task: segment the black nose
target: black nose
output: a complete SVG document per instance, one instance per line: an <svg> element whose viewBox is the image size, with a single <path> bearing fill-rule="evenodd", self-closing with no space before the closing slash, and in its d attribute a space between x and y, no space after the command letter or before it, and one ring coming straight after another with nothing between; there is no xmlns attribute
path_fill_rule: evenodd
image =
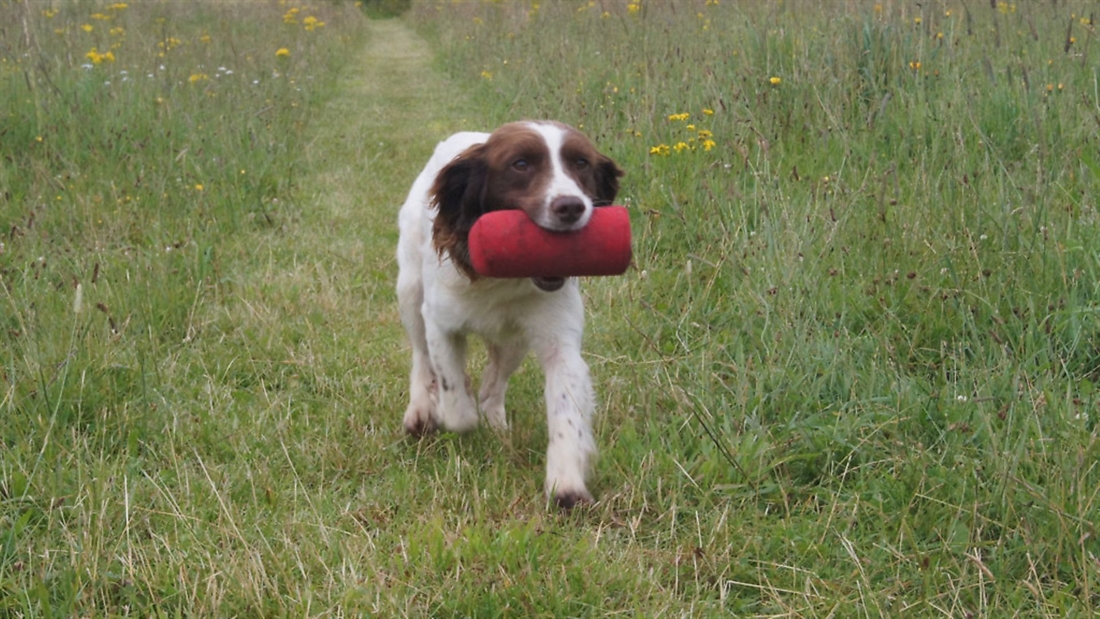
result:
<svg viewBox="0 0 1100 619"><path fill-rule="evenodd" d="M585 211L585 204L579 197L573 196L560 196L555 198L550 205L550 210L559 221L566 224L570 224L579 220Z"/></svg>

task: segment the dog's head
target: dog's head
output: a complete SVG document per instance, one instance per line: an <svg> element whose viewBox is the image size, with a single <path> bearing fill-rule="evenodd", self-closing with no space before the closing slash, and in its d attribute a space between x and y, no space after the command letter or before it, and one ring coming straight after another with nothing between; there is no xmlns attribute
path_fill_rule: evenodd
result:
<svg viewBox="0 0 1100 619"><path fill-rule="evenodd" d="M456 268L472 280L477 278L470 263L467 243L470 229L482 214L497 210L522 209L534 223L548 230L565 231L581 229L589 222L593 208L612 204L618 192L620 178L624 173L611 159L601 154L583 134L570 126L554 122L517 122L504 125L491 134L486 142L470 147L445 166L436 177L431 192L432 203L438 210L433 227L433 245L440 256L449 255Z"/></svg>

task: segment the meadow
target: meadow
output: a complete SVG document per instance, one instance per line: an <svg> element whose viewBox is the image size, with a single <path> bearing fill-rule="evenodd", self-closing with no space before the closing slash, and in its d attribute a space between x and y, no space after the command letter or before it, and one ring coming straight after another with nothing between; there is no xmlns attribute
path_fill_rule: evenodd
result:
<svg viewBox="0 0 1100 619"><path fill-rule="evenodd" d="M84 615L411 616L1096 616L1100 611L1100 213L1100 51L1092 2L714 1L418 2L401 19L369 20L355 3L0 2L0 616ZM555 118L581 128L627 171L620 198L632 211L636 263L624 277L588 279L586 349L600 398L594 505L563 513L548 505L541 491L545 431L539 370L530 362L513 378L510 433L405 439L401 427L408 359L393 297L395 209L435 142L457 129L485 129L515 118Z"/></svg>

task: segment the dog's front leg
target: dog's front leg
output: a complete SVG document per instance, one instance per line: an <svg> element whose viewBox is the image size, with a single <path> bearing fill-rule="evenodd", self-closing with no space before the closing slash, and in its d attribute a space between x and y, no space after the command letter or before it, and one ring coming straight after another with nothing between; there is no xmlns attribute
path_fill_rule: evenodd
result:
<svg viewBox="0 0 1100 619"><path fill-rule="evenodd" d="M547 455L546 493L561 507L570 508L579 503L592 501L592 496L586 488L586 481L596 449L591 427L595 399L588 368L581 356L579 342L547 342L537 351L546 376L546 398L549 441Z"/></svg>
<svg viewBox="0 0 1100 619"><path fill-rule="evenodd" d="M465 370L466 360L466 338L464 334L445 331L435 324L429 323L427 330L427 342L432 365L436 378L439 397L437 409L438 419L443 428L455 432L466 432L474 429L478 424L477 408L470 392L470 388Z"/></svg>

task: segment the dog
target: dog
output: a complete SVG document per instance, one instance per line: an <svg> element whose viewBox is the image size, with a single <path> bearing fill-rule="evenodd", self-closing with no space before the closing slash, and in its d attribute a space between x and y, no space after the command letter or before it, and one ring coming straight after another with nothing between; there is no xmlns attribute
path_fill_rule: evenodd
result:
<svg viewBox="0 0 1100 619"><path fill-rule="evenodd" d="M595 398L587 364L580 355L585 315L578 283L574 278L497 279L479 276L471 266L467 242L469 231L481 214L504 209L521 209L537 226L554 231L576 231L586 226L594 209L614 203L624 171L573 127L553 121L526 121L504 124L491 133L459 132L440 143L415 181L399 213L397 294L401 319L413 349L408 403L403 422L408 435L421 436L438 428L463 433L477 428L482 418L496 431L506 430L505 393L509 377L531 350L545 373L545 397L549 438L546 463L545 492L563 509L594 500L586 485L596 448L592 432ZM489 357L475 403L466 371L467 335L483 337Z"/></svg>

